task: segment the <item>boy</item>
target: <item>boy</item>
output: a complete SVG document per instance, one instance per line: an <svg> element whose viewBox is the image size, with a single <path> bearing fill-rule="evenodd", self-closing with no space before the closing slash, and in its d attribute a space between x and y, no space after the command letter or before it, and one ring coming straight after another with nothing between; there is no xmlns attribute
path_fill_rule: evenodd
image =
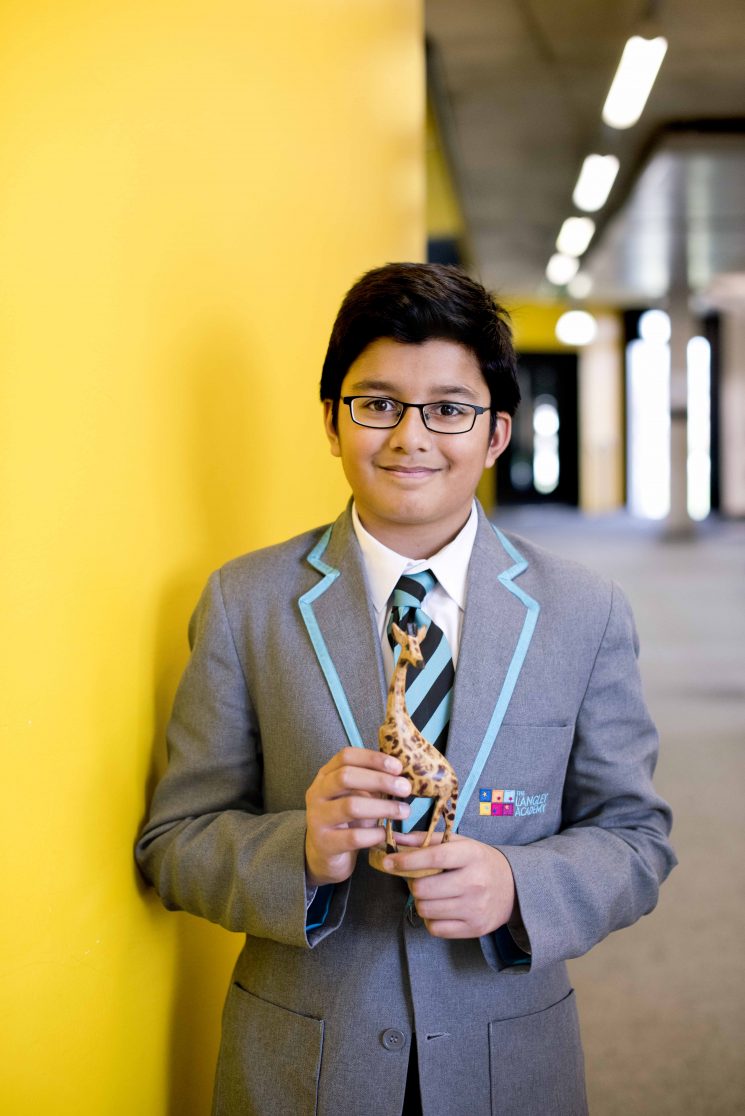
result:
<svg viewBox="0 0 745 1116"><path fill-rule="evenodd" d="M169 731L169 762L138 845L138 861L169 909L185 909L248 935L226 1003L214 1103L217 1116L290 1113L347 1116L508 1112L570 1116L586 1112L581 1048L574 999L563 963L654 908L659 884L676 862L667 841L671 815L651 786L657 739L640 691L633 620L621 592L602 578L492 528L474 499L477 481L506 448L519 395L507 317L482 287L454 268L394 263L364 275L345 298L332 332L321 383L326 434L351 486L353 501L333 525L231 562L211 577L190 626L192 656L177 695ZM425 810L395 759L376 750L393 661L388 622L408 617L424 622L437 644L438 677L420 685L429 720L460 779L456 837L423 850L414 824ZM365 850L382 842L387 817L403 826L388 866L443 870L407 882L370 869Z"/></svg>

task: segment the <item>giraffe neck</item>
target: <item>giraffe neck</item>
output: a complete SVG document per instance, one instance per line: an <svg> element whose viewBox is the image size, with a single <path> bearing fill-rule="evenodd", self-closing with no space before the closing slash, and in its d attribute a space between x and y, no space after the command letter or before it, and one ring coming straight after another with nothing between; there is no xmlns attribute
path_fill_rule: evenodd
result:
<svg viewBox="0 0 745 1116"><path fill-rule="evenodd" d="M397 714L406 714L405 693L407 666L409 661L400 656L398 662L395 666L389 689L386 714L389 719L396 719Z"/></svg>

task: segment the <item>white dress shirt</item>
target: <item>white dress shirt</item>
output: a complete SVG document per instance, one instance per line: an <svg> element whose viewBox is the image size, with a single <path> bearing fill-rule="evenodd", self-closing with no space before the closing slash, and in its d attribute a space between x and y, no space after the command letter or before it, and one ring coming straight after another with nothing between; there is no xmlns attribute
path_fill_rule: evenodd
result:
<svg viewBox="0 0 745 1116"><path fill-rule="evenodd" d="M465 605L467 574L478 524L475 502L467 522L455 538L430 558L415 560L399 554L384 545L367 531L360 521L354 504L352 508L353 528L362 551L364 564L381 642L386 679L389 683L393 672L393 652L387 637L387 626L390 613L390 598L401 576L430 569L438 582L425 597L421 608L444 632L451 650L455 667L457 662Z"/></svg>

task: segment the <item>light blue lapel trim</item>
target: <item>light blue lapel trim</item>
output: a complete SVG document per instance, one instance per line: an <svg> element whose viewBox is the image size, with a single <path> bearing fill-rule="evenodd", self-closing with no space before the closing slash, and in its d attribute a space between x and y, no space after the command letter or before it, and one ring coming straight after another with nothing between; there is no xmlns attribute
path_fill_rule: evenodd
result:
<svg viewBox="0 0 745 1116"><path fill-rule="evenodd" d="M495 525L491 526L504 549L513 560L515 564L497 577L505 588L520 600L527 610L525 620L490 721L465 784L461 787L454 825L456 831L476 786L500 729L531 642L540 611L540 604L513 581L528 568L528 562ZM323 561L322 557L327 547L331 534L330 526L308 556L307 560L312 567L324 575L323 580L299 598L298 602L302 616L350 744L355 747L365 747L346 695L313 611L312 605L340 575L340 570ZM419 799L411 803L411 814L402 824L402 829L409 831L430 806L431 799Z"/></svg>
<svg viewBox="0 0 745 1116"><path fill-rule="evenodd" d="M540 611L539 603L514 583L514 579L528 569L528 562L496 526L492 525L494 532L505 550L514 561L514 565L500 574L498 579L506 589L519 599L527 610L525 620L490 721L466 781L460 791L454 826L456 832L461 819L479 780L481 773L496 740L532 639Z"/></svg>
<svg viewBox="0 0 745 1116"><path fill-rule="evenodd" d="M298 599L298 604L312 643L351 746L363 748L364 744L341 682L315 616L312 606L316 599L324 593L340 575L340 570L329 565L321 559L326 549L333 529L329 527L306 559L312 567L326 576L320 582Z"/></svg>

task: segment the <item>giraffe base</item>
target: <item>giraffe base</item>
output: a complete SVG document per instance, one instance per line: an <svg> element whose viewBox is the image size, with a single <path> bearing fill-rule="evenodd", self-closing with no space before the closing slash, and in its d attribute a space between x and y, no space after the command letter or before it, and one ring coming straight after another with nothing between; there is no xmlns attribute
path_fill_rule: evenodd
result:
<svg viewBox="0 0 745 1116"><path fill-rule="evenodd" d="M369 849L368 856L369 865L373 868L386 874L393 876L412 879L431 876L442 873L442 869L433 868L427 869L418 869L408 870L404 869L390 870L383 868L382 863L384 858L389 855L385 843ZM398 852L404 852L405 850L399 847ZM413 847L410 851L416 851Z"/></svg>

